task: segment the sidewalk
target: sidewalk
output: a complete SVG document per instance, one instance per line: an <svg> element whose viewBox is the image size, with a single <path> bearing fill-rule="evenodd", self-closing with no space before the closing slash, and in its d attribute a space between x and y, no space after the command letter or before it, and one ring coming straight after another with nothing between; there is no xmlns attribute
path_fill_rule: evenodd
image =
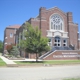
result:
<svg viewBox="0 0 80 80"><path fill-rule="evenodd" d="M11 60L14 61L36 61L36 59L29 59L25 58L24 60ZM37 61L43 61L41 60L37 59L39 60Z"/></svg>
<svg viewBox="0 0 80 80"><path fill-rule="evenodd" d="M8 59L3 56L0 55L0 58L7 64L17 64L11 60Z"/></svg>
<svg viewBox="0 0 80 80"><path fill-rule="evenodd" d="M23 60L10 60L3 56L0 56L1 59L7 64L17 64L13 61L36 61L36 59L26 59L26 58ZM43 61L41 60L37 59L39 60L37 61Z"/></svg>

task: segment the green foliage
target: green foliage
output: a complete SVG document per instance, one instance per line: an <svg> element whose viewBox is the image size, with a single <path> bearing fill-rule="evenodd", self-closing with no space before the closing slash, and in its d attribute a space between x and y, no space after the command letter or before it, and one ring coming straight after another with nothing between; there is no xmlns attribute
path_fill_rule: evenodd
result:
<svg viewBox="0 0 80 80"><path fill-rule="evenodd" d="M13 46L15 46L15 44L10 44L12 45L8 45L7 44L6 49L10 55L10 52Z"/></svg>
<svg viewBox="0 0 80 80"><path fill-rule="evenodd" d="M21 43L22 44L24 44L23 49L25 47L26 52L31 53L35 53L36 55L36 59L37 57L37 52L38 54L44 52L42 51L46 51L50 50L50 47L48 45L48 38L42 37L41 32L38 28L39 27L35 27L35 28L28 23L27 23L25 27L25 31L24 32L26 40L22 40ZM27 31L26 32L26 30L27 30ZM22 45L21 46L22 48Z"/></svg>
<svg viewBox="0 0 80 80"><path fill-rule="evenodd" d="M2 54L3 50L3 43L0 39L0 51Z"/></svg>
<svg viewBox="0 0 80 80"><path fill-rule="evenodd" d="M10 54L16 57L18 57L19 53L20 53L17 47L15 46L13 46L10 52Z"/></svg>

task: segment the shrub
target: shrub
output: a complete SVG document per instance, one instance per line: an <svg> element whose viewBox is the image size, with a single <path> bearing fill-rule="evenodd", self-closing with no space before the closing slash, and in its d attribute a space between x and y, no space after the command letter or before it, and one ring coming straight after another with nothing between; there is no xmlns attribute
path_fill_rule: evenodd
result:
<svg viewBox="0 0 80 80"><path fill-rule="evenodd" d="M16 57L18 57L20 53L17 47L15 46L13 46L10 52L10 54Z"/></svg>

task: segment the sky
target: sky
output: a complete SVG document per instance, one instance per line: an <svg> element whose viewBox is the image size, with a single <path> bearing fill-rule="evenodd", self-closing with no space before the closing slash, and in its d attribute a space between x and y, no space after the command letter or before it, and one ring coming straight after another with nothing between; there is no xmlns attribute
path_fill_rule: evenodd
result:
<svg viewBox="0 0 80 80"><path fill-rule="evenodd" d="M39 13L39 8L42 7L46 7L46 9L49 9L55 7L55 6L62 10L62 11L66 13L67 12L72 12L73 14L73 21L74 23L78 23L79 27L78 31L79 30L80 33L80 19L79 21L80 17L80 8L79 10L80 6L80 0L0 0L0 40L2 40L3 42L4 38L4 31L7 26L12 25L18 24L21 25L30 18L35 18Z"/></svg>

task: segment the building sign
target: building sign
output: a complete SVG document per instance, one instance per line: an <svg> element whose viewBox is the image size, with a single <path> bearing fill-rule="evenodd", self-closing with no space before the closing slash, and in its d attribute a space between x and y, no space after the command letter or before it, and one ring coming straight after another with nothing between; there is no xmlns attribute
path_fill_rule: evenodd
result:
<svg viewBox="0 0 80 80"><path fill-rule="evenodd" d="M80 59L80 54L76 53L70 53L72 52L68 53L64 53L57 55L53 55L53 58L72 58L79 57Z"/></svg>

